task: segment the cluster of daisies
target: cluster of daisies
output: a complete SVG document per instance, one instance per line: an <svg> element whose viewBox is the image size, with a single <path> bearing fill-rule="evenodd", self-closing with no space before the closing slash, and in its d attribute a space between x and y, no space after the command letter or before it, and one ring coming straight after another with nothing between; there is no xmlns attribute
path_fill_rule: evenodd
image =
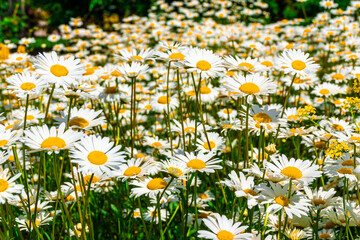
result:
<svg viewBox="0 0 360 240"><path fill-rule="evenodd" d="M327 11L319 14L307 25L300 19L264 25L258 22L251 25L236 21L243 15L252 16L266 12L267 4L257 3L250 7L260 7L261 11L243 7L241 16L231 17L233 1L216 1L203 7L214 10L201 12L205 17L200 22L194 21L197 3L193 1L167 3L159 1L147 18L129 17L122 23L113 24L114 32L107 32L94 25L84 26L81 18L73 18L69 24L60 26L59 33L50 35L48 40L54 42L53 51L30 55L27 51L35 39L23 38L18 46L8 42L0 45L1 100L0 133L0 172L1 238L30 239L34 237L85 239L148 239L199 238L225 240L236 239L355 239L359 237L360 211L359 166L360 122L357 118L360 108L360 66L359 62L360 26L356 18L360 5L356 0L346 10L338 9L332 0L324 0L319 3Z"/></svg>

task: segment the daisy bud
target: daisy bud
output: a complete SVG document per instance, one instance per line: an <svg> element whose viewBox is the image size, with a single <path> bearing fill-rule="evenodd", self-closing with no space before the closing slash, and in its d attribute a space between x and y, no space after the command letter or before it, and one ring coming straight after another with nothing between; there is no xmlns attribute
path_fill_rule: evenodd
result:
<svg viewBox="0 0 360 240"><path fill-rule="evenodd" d="M277 151L276 146L275 144L271 144L265 147L265 152L270 155L272 155L276 153Z"/></svg>

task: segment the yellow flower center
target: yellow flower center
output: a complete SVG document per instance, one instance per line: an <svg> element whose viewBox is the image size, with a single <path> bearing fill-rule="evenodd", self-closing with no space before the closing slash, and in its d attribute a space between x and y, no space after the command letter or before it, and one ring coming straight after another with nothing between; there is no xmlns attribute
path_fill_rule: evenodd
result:
<svg viewBox="0 0 360 240"><path fill-rule="evenodd" d="M183 130L187 133L191 133L195 132L195 128L193 127L187 127Z"/></svg>
<svg viewBox="0 0 360 240"><path fill-rule="evenodd" d="M337 73L333 75L332 74L332 78L336 80L343 80L345 78L344 75L340 74L342 73Z"/></svg>
<svg viewBox="0 0 360 240"><path fill-rule="evenodd" d="M250 189L244 189L246 190L242 190L247 194L249 194L253 196L257 196L258 195L254 190Z"/></svg>
<svg viewBox="0 0 360 240"><path fill-rule="evenodd" d="M135 156L136 159L142 158L146 158L145 157L142 153L139 153L135 154Z"/></svg>
<svg viewBox="0 0 360 240"><path fill-rule="evenodd" d="M69 72L67 68L64 66L57 64L54 65L50 67L50 72L57 77L60 77L67 76Z"/></svg>
<svg viewBox="0 0 360 240"><path fill-rule="evenodd" d="M95 72L94 68L87 68L86 67L85 72L83 75L85 76L94 74Z"/></svg>
<svg viewBox="0 0 360 240"><path fill-rule="evenodd" d="M296 167L290 166L288 166L281 170L281 173L286 176L293 179L298 179L302 177L303 176L301 171Z"/></svg>
<svg viewBox="0 0 360 240"><path fill-rule="evenodd" d="M159 142L155 142L150 145L155 148L160 148L158 147L164 146Z"/></svg>
<svg viewBox="0 0 360 240"><path fill-rule="evenodd" d="M313 202L315 206L317 206L322 205L326 203L323 199L314 199Z"/></svg>
<svg viewBox="0 0 360 240"><path fill-rule="evenodd" d="M278 196L275 198L275 202L280 205L284 207L286 207L290 205L290 201L287 197L283 196Z"/></svg>
<svg viewBox="0 0 360 240"><path fill-rule="evenodd" d="M319 92L320 94L325 95L329 94L331 92L327 89L321 89Z"/></svg>
<svg viewBox="0 0 360 240"><path fill-rule="evenodd" d="M289 115L287 119L291 121L295 121L298 120L298 116L296 115Z"/></svg>
<svg viewBox="0 0 360 240"><path fill-rule="evenodd" d="M113 94L117 93L117 87L115 86L113 87L107 87L105 90L105 94Z"/></svg>
<svg viewBox="0 0 360 240"><path fill-rule="evenodd" d="M0 147L1 147L5 146L8 142L8 140L7 140L3 139L5 140L0 140Z"/></svg>
<svg viewBox="0 0 360 240"><path fill-rule="evenodd" d="M300 60L296 60L292 62L291 65L293 69L301 71L302 70L306 68L306 64L302 61Z"/></svg>
<svg viewBox="0 0 360 240"><path fill-rule="evenodd" d="M215 142L211 141L210 140L208 144L208 142L204 143L203 147L208 150L209 150L211 149L209 148L214 149L216 145ZM210 147L209 145L210 143Z"/></svg>
<svg viewBox="0 0 360 240"><path fill-rule="evenodd" d="M22 83L20 87L22 90L28 91L33 89L37 86L35 84L30 82L25 82L27 83Z"/></svg>
<svg viewBox="0 0 360 240"><path fill-rule="evenodd" d="M111 72L111 75L115 77L120 77L121 75L121 73L119 71L115 70Z"/></svg>
<svg viewBox="0 0 360 240"><path fill-rule="evenodd" d="M166 185L167 187L167 183L164 179L160 178L153 178L155 179L150 180L147 185L147 188L151 190L165 189Z"/></svg>
<svg viewBox="0 0 360 240"><path fill-rule="evenodd" d="M267 67L271 67L274 65L269 61L263 61L261 64Z"/></svg>
<svg viewBox="0 0 360 240"><path fill-rule="evenodd" d="M9 187L9 185L7 181L3 179L0 179L0 192L5 192Z"/></svg>
<svg viewBox="0 0 360 240"><path fill-rule="evenodd" d="M108 158L106 154L104 152L95 150L88 154L87 159L88 159L90 163L97 165L101 165L105 164L108 160Z"/></svg>
<svg viewBox="0 0 360 240"><path fill-rule="evenodd" d="M169 58L172 60L181 60L179 61L184 60L185 56L181 53L172 53L170 56L169 54Z"/></svg>
<svg viewBox="0 0 360 240"><path fill-rule="evenodd" d="M249 63L243 62L244 63L240 63L239 66L240 67L248 68L246 69L249 71L250 71L254 69L254 66L253 65Z"/></svg>
<svg viewBox="0 0 360 240"><path fill-rule="evenodd" d="M166 104L171 101L171 99L166 97L167 96L162 96L158 98L157 102L160 104Z"/></svg>
<svg viewBox="0 0 360 240"><path fill-rule="evenodd" d="M134 58L132 59L139 61L143 60L144 59L140 56L136 55L131 57Z"/></svg>
<svg viewBox="0 0 360 240"><path fill-rule="evenodd" d="M92 177L92 180L91 177L93 175L88 175L84 176L84 181L87 185L89 183L90 179L91 179L91 183L95 183L100 181L100 179L95 176Z"/></svg>
<svg viewBox="0 0 360 240"><path fill-rule="evenodd" d="M194 159L190 160L187 164L187 167L198 170L205 168L206 166L205 162L199 159Z"/></svg>
<svg viewBox="0 0 360 240"><path fill-rule="evenodd" d="M210 88L206 86L202 86L200 89L200 93L203 94L210 94L212 92Z"/></svg>
<svg viewBox="0 0 360 240"><path fill-rule="evenodd" d="M260 90L259 86L253 83L249 82L250 83L245 83L240 86L239 90L244 93L247 94L252 95L250 94L255 94L260 92Z"/></svg>
<svg viewBox="0 0 360 240"><path fill-rule="evenodd" d="M340 126L342 125L336 124L332 124L332 127L337 130L340 131L344 131L345 130L344 127Z"/></svg>
<svg viewBox="0 0 360 240"><path fill-rule="evenodd" d="M130 176L134 176L140 173L141 172L141 168L134 166L132 166L128 168L124 171L124 175L130 177Z"/></svg>
<svg viewBox="0 0 360 240"><path fill-rule="evenodd" d="M226 230L220 230L217 234L217 238L220 240L232 240L234 239L234 235L230 232Z"/></svg>
<svg viewBox="0 0 360 240"><path fill-rule="evenodd" d="M337 171L337 172L341 174L353 174L353 170L350 168L342 168Z"/></svg>
<svg viewBox="0 0 360 240"><path fill-rule="evenodd" d="M48 138L44 140L41 144L41 148L42 148L59 149L64 148L66 145L65 141L62 139L58 137L48 137Z"/></svg>
<svg viewBox="0 0 360 240"><path fill-rule="evenodd" d="M332 2L329 1L325 3L326 8L327 7L331 7L332 6Z"/></svg>
<svg viewBox="0 0 360 240"><path fill-rule="evenodd" d="M268 123L272 122L272 119L268 114L260 112L260 113L255 114L253 117L254 120L259 122L262 123Z"/></svg>
<svg viewBox="0 0 360 240"><path fill-rule="evenodd" d="M85 119L81 117L76 117L74 118L69 121L69 125L70 127L75 126L79 126L77 127L83 128L87 127L89 124L89 122Z"/></svg>
<svg viewBox="0 0 360 240"><path fill-rule="evenodd" d="M32 120L36 118L32 115L27 115L26 120Z"/></svg>
<svg viewBox="0 0 360 240"><path fill-rule="evenodd" d="M29 219L27 222L27 226L30 228L34 227L33 226L33 221L32 223ZM40 222L39 220L35 219L35 225L38 226L39 226Z"/></svg>
<svg viewBox="0 0 360 240"><path fill-rule="evenodd" d="M344 166L349 166L353 167L354 165L354 161L352 160L346 160L342 162L341 165Z"/></svg>
<svg viewBox="0 0 360 240"><path fill-rule="evenodd" d="M320 239L330 239L332 236L328 233L321 233L319 236Z"/></svg>
<svg viewBox="0 0 360 240"><path fill-rule="evenodd" d="M226 114L231 114L232 113L232 109L225 109L222 111Z"/></svg>
<svg viewBox="0 0 360 240"><path fill-rule="evenodd" d="M207 199L208 197L208 195L204 193L200 193L199 196L199 198L203 199Z"/></svg>
<svg viewBox="0 0 360 240"><path fill-rule="evenodd" d="M305 82L304 80L297 77L294 79L294 84L301 84Z"/></svg>
<svg viewBox="0 0 360 240"><path fill-rule="evenodd" d="M202 60L201 60L197 62L196 67L202 71L207 71L211 69L211 65L208 61Z"/></svg>
<svg viewBox="0 0 360 240"><path fill-rule="evenodd" d="M183 173L179 168L173 167L169 167L168 170L170 174L176 177L182 176L183 174Z"/></svg>
<svg viewBox="0 0 360 240"><path fill-rule="evenodd" d="M350 140L351 140L355 142L360 143L360 137L352 136L351 135Z"/></svg>

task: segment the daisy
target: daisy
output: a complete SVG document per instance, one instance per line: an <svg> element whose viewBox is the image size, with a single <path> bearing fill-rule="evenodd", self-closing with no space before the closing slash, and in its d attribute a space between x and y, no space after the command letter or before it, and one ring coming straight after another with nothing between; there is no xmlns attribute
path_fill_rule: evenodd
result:
<svg viewBox="0 0 360 240"><path fill-rule="evenodd" d="M352 133L353 131L353 126L344 120L339 119L335 117L331 117L330 119L320 121L319 125L333 131L340 132Z"/></svg>
<svg viewBox="0 0 360 240"><path fill-rule="evenodd" d="M154 138L145 136L145 145L148 145L154 148L155 149L163 150L169 148L170 148L170 144L167 142L158 138L158 136L157 136Z"/></svg>
<svg viewBox="0 0 360 240"><path fill-rule="evenodd" d="M258 73L253 74L249 74L245 77L237 72L233 77L225 77L225 87L235 95L239 95L241 97L247 97L248 102L252 101L253 97L256 97L257 101L261 104L262 100L260 96L269 94L274 93L276 88L276 84L269 80L269 79L262 76Z"/></svg>
<svg viewBox="0 0 360 240"><path fill-rule="evenodd" d="M198 230L198 238L203 238L217 240L240 239L252 239L252 233L243 233L249 226L241 226L240 222L235 223L232 219L228 219L225 215L221 215L215 212L214 217L209 217L203 220L204 224L210 229L210 231L204 230Z"/></svg>
<svg viewBox="0 0 360 240"><path fill-rule="evenodd" d="M32 231L34 227L34 222L37 228L38 227L44 225L48 225L50 221L51 222L53 218L50 214L50 213L43 212L39 212L37 215L35 220L34 221L30 220L25 216L20 216L20 217L15 219L16 221L19 225L20 230L31 231Z"/></svg>
<svg viewBox="0 0 360 240"><path fill-rule="evenodd" d="M36 74L32 72L24 72L26 73L21 73L13 75L6 79L7 83L9 84L7 88L12 90L18 97L22 98L26 98L28 94L30 99L32 99L38 97L47 86L47 82Z"/></svg>
<svg viewBox="0 0 360 240"><path fill-rule="evenodd" d="M178 106L178 100L174 96L168 98L166 93L159 93L154 96L151 99L152 110L162 113L163 111L167 111L167 106L169 103L169 112Z"/></svg>
<svg viewBox="0 0 360 240"><path fill-rule="evenodd" d="M204 49L196 48L190 48L186 53L184 63L186 67L188 67L187 71L192 72L196 72L202 76L203 77L214 77L225 71L223 67L223 60L218 56L213 53L213 51Z"/></svg>
<svg viewBox="0 0 360 240"><path fill-rule="evenodd" d="M63 56L58 57L57 52L52 52L50 53L44 53L40 54L35 58L33 62L33 66L38 74L41 74L41 78L49 82L50 83L54 83L58 86L68 85L74 81L82 78L82 74L85 72L84 67L81 63L79 59L75 59L72 55L67 59Z"/></svg>
<svg viewBox="0 0 360 240"><path fill-rule="evenodd" d="M196 128L198 132L203 132L203 127L201 127L201 123L198 123L196 127L196 121L194 120L186 119L183 121L184 131L185 135L191 134L195 134L195 130ZM171 130L180 133L178 134L182 134L182 126L180 122L174 119L173 121L176 124L172 125Z"/></svg>
<svg viewBox="0 0 360 240"><path fill-rule="evenodd" d="M14 198L14 194L20 194L24 186L20 184L16 184L15 182L21 175L21 173L19 173L10 178L9 168L4 170L0 165L0 203L3 204L7 201L12 201Z"/></svg>
<svg viewBox="0 0 360 240"><path fill-rule="evenodd" d="M150 59L154 56L155 52L155 51L151 49L142 50L138 51L137 49L128 50L130 49L121 49L123 50L119 50L119 54L114 55L119 59L126 62L132 62L145 63L143 62Z"/></svg>
<svg viewBox="0 0 360 240"><path fill-rule="evenodd" d="M314 190L314 193L310 188L306 187L305 186L304 190L308 198L311 200L311 204L318 210L323 209L327 207L334 202L334 199L333 198L336 193L335 189L332 188L328 191L324 191L322 187L319 188L319 190Z"/></svg>
<svg viewBox="0 0 360 240"><path fill-rule="evenodd" d="M25 144L29 147L36 150L48 150L48 154L51 154L52 151L58 152L59 150L71 148L77 140L78 140L82 137L82 133L72 131L70 129L65 131L65 126L64 122L57 128L53 126L49 129L47 125L32 127L28 130L25 131Z"/></svg>
<svg viewBox="0 0 360 240"><path fill-rule="evenodd" d="M309 200L304 198L297 192L290 196L290 199L288 194L289 184L285 184L284 186L278 185L280 184L275 185L274 183L270 182L271 187L264 186L260 187L262 188L261 197L265 200L260 203L263 204L270 204L266 211L268 213L275 213L281 210L284 210L291 220L294 215L300 217L303 215L307 215L308 209L310 205Z"/></svg>
<svg viewBox="0 0 360 240"><path fill-rule="evenodd" d="M272 163L268 162L265 166L276 174L281 174L290 179L307 183L310 183L313 179L321 176L321 171L316 171L320 168L308 160L304 161L300 159L295 160L293 157L289 161L285 154L277 157L272 157Z"/></svg>
<svg viewBox="0 0 360 240"><path fill-rule="evenodd" d="M223 118L224 119L232 119L236 117L237 115L237 111L234 110L230 108L225 108L227 109L222 109L222 110L218 112L219 117Z"/></svg>
<svg viewBox="0 0 360 240"><path fill-rule="evenodd" d="M110 141L108 137L101 138L100 136L90 135L92 136L86 136L81 139L80 142L75 145L75 148L70 150L72 160L71 162L78 164L81 172L87 172L89 171L100 175L104 173L111 175L111 169L117 169L121 163L125 162L124 153L118 151L121 149L121 145L114 146L114 143Z"/></svg>
<svg viewBox="0 0 360 240"><path fill-rule="evenodd" d="M0 130L0 148L7 148L12 145L16 143L18 141L19 137L20 134L18 132L14 131L10 130Z"/></svg>
<svg viewBox="0 0 360 240"><path fill-rule="evenodd" d="M140 180L135 180L129 185L135 186L131 189L131 193L130 197L139 197L143 195L145 195L151 198L155 198L164 191L166 195L170 195L175 192L179 192L178 191L175 187L174 182L173 182L169 184L170 179L164 178L145 178Z"/></svg>
<svg viewBox="0 0 360 240"><path fill-rule="evenodd" d="M286 73L292 73L297 74L301 76L306 76L313 75L318 69L319 65L314 63L314 61L310 58L308 53L305 53L300 50L290 49L291 50L284 51L284 52L278 60L279 61L279 65L281 65Z"/></svg>
<svg viewBox="0 0 360 240"><path fill-rule="evenodd" d="M144 162L142 158L137 158L139 159L132 159L128 160L123 164L119 166L119 170L114 172L113 175L122 179L122 181L125 181L129 179L138 178L148 174L148 168L150 167L151 163L150 161L146 161Z"/></svg>
<svg viewBox="0 0 360 240"><path fill-rule="evenodd" d="M320 6L321 6L328 9L333 8L335 8L339 5L333 2L335 1L329 0L322 0L321 2L320 0L320 4L319 2Z"/></svg>
<svg viewBox="0 0 360 240"><path fill-rule="evenodd" d="M144 65L140 63L136 62L132 62L130 63L125 63L119 67L118 68L119 72L124 76L125 76L129 78L133 78L137 77L142 74L144 74L148 71L149 67L148 65L144 64Z"/></svg>
<svg viewBox="0 0 360 240"><path fill-rule="evenodd" d="M175 159L169 159L171 160L167 160L160 163L161 168L161 172L162 171L169 174L173 177L177 178L184 179L186 178L188 173L190 170L185 163L186 162L178 161Z"/></svg>
<svg viewBox="0 0 360 240"><path fill-rule="evenodd" d="M197 141L197 145L201 150L206 151L215 151L222 150L224 147L225 140L217 133L213 132L208 132L207 135L203 134L202 135L199 140L198 138Z"/></svg>
<svg viewBox="0 0 360 240"><path fill-rule="evenodd" d="M155 205L150 207L148 207L148 211L144 214L144 220L149 221L149 222L153 221L157 224L159 223L159 219L158 210ZM168 219L169 211L168 213L167 209L160 209L160 216L161 216L160 220L162 221L166 221L167 217Z"/></svg>
<svg viewBox="0 0 360 240"><path fill-rule="evenodd" d="M312 92L314 94L321 97L326 97L338 94L339 93L341 93L341 90L338 85L333 84L329 83L323 83L317 86L316 86Z"/></svg>
<svg viewBox="0 0 360 240"><path fill-rule="evenodd" d="M223 161L221 159L213 158L216 154L216 153L217 152L213 151L207 153L207 155L205 151L201 151L197 153L193 152L190 153L186 152L184 154L178 154L174 156L174 159L181 162L185 163L190 172L196 172L194 171L204 172L208 174L211 173L215 172L215 169L222 169L222 166L221 166L217 164Z"/></svg>
<svg viewBox="0 0 360 240"><path fill-rule="evenodd" d="M246 72L260 72L264 70L266 68L256 59L252 59L249 57L245 59L239 58L238 56L232 57L234 56L225 56L224 59L226 61L226 65L228 66L230 70L240 70Z"/></svg>
<svg viewBox="0 0 360 240"><path fill-rule="evenodd" d="M71 111L68 126L72 128L76 128L86 130L88 130L96 126L101 125L105 123L105 117L99 115L101 115L103 110L95 111L91 109L85 108L76 109L78 108L72 108ZM68 118L67 114L68 113L63 111L61 112L62 118L56 117L54 120L61 124L62 123L66 123Z"/></svg>
<svg viewBox="0 0 360 240"><path fill-rule="evenodd" d="M256 190L255 188L254 177L251 176L247 178L245 176L242 172L239 173L240 177L238 177L238 176L234 170L228 175L230 179L224 179L226 180L221 182L230 188L235 190L235 193L236 197L245 197L247 200L247 204L250 209L258 204L257 199L259 194Z"/></svg>

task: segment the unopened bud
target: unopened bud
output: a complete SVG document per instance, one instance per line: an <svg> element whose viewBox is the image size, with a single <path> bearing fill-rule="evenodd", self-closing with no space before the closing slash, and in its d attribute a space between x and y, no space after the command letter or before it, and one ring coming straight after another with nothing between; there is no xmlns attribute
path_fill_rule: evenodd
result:
<svg viewBox="0 0 360 240"><path fill-rule="evenodd" d="M277 151L276 146L275 144L271 144L265 147L265 152L270 155L272 155L276 153Z"/></svg>

